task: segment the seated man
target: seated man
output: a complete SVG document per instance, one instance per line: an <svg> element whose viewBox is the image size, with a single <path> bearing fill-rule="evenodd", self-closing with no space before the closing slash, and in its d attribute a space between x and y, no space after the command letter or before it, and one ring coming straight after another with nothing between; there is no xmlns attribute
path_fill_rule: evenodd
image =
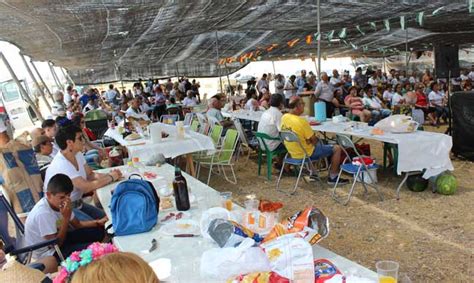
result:
<svg viewBox="0 0 474 283"><path fill-rule="evenodd" d="M297 135L304 149L312 161L331 156L331 165L327 183L333 186L336 182L340 167L342 149L337 145L325 145L321 142L319 140L306 119L301 117L304 111L304 103L300 97L294 96L290 99L289 106L290 112L282 116L281 127L282 131L291 131ZM292 158L295 158L299 159L304 157L304 152L297 143L289 143L285 142L285 145ZM339 184L344 184L348 183L348 180L340 178Z"/></svg>
<svg viewBox="0 0 474 283"><path fill-rule="evenodd" d="M215 118L224 128L228 128L233 126L233 122L229 120L225 120L221 112L222 105L219 99L215 97L212 97L209 101L208 106L209 108L207 112L207 116Z"/></svg>
<svg viewBox="0 0 474 283"><path fill-rule="evenodd" d="M140 103L141 103L139 99L137 98L133 98L130 103L130 107L127 109L125 114L126 118L139 121L145 122L149 122L150 120L146 113L146 109L142 111Z"/></svg>
<svg viewBox="0 0 474 283"><path fill-rule="evenodd" d="M35 137L32 141L32 146L35 153L37 162L40 169L41 170L46 167L51 163L53 159L50 155L52 153L52 149L53 147L51 139L44 135L43 135Z"/></svg>
<svg viewBox="0 0 474 283"><path fill-rule="evenodd" d="M281 122L282 114L281 110L284 106L284 97L281 95L276 93L271 96L270 103L270 108L262 113L261 119L258 125L258 132L264 133L272 137L279 137L279 133L281 129ZM284 149L284 146L280 140L267 140L265 142L269 150L273 151L277 149ZM284 156L280 156L278 162L277 166L280 165L277 169L280 170L281 166ZM285 171L290 171L287 167Z"/></svg>
<svg viewBox="0 0 474 283"><path fill-rule="evenodd" d="M373 87L369 84L368 83L364 89L364 95L362 100L365 108L371 111L372 122L376 122L382 119L391 115L391 110L387 109L386 105L380 100L377 96L373 95Z"/></svg>
<svg viewBox="0 0 474 283"><path fill-rule="evenodd" d="M84 249L93 242L100 241L104 238L104 231L103 227L108 218L105 217L98 220L86 221L81 221L77 219L73 211L70 196L73 189L73 185L69 177L63 174L57 174L50 179L47 188L45 197L38 201L29 214L26 220L25 227L25 240L27 245L32 245L49 240L57 238L61 252L66 259L73 251ZM53 247L49 246L33 251L33 258L40 259L54 255L59 262L59 258ZM73 229L69 229L71 225Z"/></svg>
<svg viewBox="0 0 474 283"><path fill-rule="evenodd" d="M99 219L105 216L104 212L100 209L88 204L82 202L82 198L84 194L93 192L97 189L114 182L121 178L121 172L118 170L113 170L108 174L94 173L87 164L82 153L84 146L84 140L82 130L78 127L72 125L67 127L60 128L56 136L56 141L61 150L55 157L47 169L44 184L44 191L46 192L50 179L57 174L64 174L70 177L74 186L74 189L71 195L71 199L75 214L81 220L86 220Z"/></svg>

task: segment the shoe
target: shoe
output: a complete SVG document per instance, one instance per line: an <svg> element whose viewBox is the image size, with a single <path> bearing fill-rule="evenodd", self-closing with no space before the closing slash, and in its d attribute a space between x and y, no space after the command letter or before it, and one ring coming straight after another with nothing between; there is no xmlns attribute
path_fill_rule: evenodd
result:
<svg viewBox="0 0 474 283"><path fill-rule="evenodd" d="M331 185L335 185L337 180L337 177L332 178L328 177L328 179L327 184ZM340 178L338 184L339 185L344 185L349 183L349 180L347 179Z"/></svg>

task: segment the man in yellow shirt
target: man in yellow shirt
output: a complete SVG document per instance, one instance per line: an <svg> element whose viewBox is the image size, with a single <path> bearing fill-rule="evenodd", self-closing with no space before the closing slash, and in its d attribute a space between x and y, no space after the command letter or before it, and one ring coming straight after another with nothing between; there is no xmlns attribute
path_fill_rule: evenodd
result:
<svg viewBox="0 0 474 283"><path fill-rule="evenodd" d="M294 96L289 100L289 106L290 112L282 116L281 123L281 131L292 131L298 136L304 150L296 143L289 143L285 142L285 145L292 158L299 159L303 158L306 152L312 161L331 156L331 166L327 183L333 186L336 182L340 168L341 158L341 153L342 149L337 145L325 145L321 142L319 140L306 119L301 117L304 111L304 106L305 104L300 97ZM348 183L348 180L340 178L339 184L344 184Z"/></svg>

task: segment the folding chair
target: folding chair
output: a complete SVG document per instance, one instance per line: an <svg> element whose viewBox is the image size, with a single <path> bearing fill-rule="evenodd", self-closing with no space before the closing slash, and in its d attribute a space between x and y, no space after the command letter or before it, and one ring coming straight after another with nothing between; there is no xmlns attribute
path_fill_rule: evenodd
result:
<svg viewBox="0 0 474 283"><path fill-rule="evenodd" d="M197 112L195 114L201 126L202 126L207 123L208 123L206 116L204 114Z"/></svg>
<svg viewBox="0 0 474 283"><path fill-rule="evenodd" d="M317 160L311 160L309 155L304 148L301 143L301 142L296 134L290 131L281 131L280 134L280 139L287 143L295 143L301 148L304 153L303 158L293 158L286 147L285 143L285 147L288 151L285 156L283 162L282 166L277 183L276 189L280 191L285 192L286 191L280 190L280 183L283 173L285 165L288 164L299 167L299 171L295 185L293 191L289 194L293 195L295 193L304 168L306 167L307 171L309 172L309 176L318 180L321 182L321 180L313 166L312 162Z"/></svg>
<svg viewBox="0 0 474 283"><path fill-rule="evenodd" d="M194 113L190 112L188 114L187 112L184 118L183 125L187 126L192 124L193 119L194 115Z"/></svg>
<svg viewBox="0 0 474 283"><path fill-rule="evenodd" d="M224 138L224 140L221 148L219 149L213 154L209 156L204 156L194 159L197 163L197 178L199 176L201 165L209 165L209 173L207 181L207 184L209 184L212 172L213 166L217 166L218 169L221 169L224 176L227 181L233 184L237 184L237 179L233 167L232 159L235 152L236 148L238 142L239 134L236 130L232 129L228 129ZM223 166L229 166L231 170L233 176L233 180L229 180Z"/></svg>
<svg viewBox="0 0 474 283"><path fill-rule="evenodd" d="M212 125L220 125L220 122L217 120L218 119L212 116L207 116L207 118L208 122Z"/></svg>
<svg viewBox="0 0 474 283"><path fill-rule="evenodd" d="M108 129L108 122L107 115L104 111L100 110L91 110L85 114L85 126L91 130L98 140L102 139L104 135L104 134Z"/></svg>
<svg viewBox="0 0 474 283"><path fill-rule="evenodd" d="M348 163L341 164L340 170L335 184L333 190L332 197L338 202L347 205L351 198L355 188L355 185L357 181L361 182L364 188L364 194L367 195L368 191L367 186L372 186L378 194L381 201L383 201L383 196L372 177L369 173L369 168L360 154L352 141L349 137L345 135L341 135L337 134L336 137L337 142L342 148L346 156L350 162ZM343 172L353 175L353 182L347 198L344 202L339 199L336 192L337 186ZM354 152L361 162L361 165L356 165L352 164L352 159L346 150L346 148L351 148ZM363 173L368 176L371 181L370 184L365 182ZM371 168L377 168L377 164L375 166Z"/></svg>
<svg viewBox="0 0 474 283"><path fill-rule="evenodd" d="M212 126L209 132L209 136L210 136L213 142L217 149L220 145L221 137L224 127L219 124L217 124Z"/></svg>
<svg viewBox="0 0 474 283"><path fill-rule="evenodd" d="M54 246L55 249L62 262L64 259L58 244L57 239L48 240L40 243L29 246L24 246L24 241L25 229L23 224L1 191L0 192L0 236L5 245L4 249L6 254L9 254L17 257L17 261L23 264L28 264L31 262L32 252L38 249L49 246ZM9 217L13 220L16 231L16 237L11 237L9 233L8 224Z"/></svg>
<svg viewBox="0 0 474 283"><path fill-rule="evenodd" d="M252 148L250 147L249 142L246 135L241 123L240 123L239 119L234 119L233 122L235 127L239 133L240 141L239 150L239 154L244 151L243 150L242 148L245 147L248 153L247 156L247 160L248 162L251 152Z"/></svg>
<svg viewBox="0 0 474 283"><path fill-rule="evenodd" d="M174 125L179 119L179 115L175 114L165 114L160 117L160 122L167 124L169 124Z"/></svg>
<svg viewBox="0 0 474 283"><path fill-rule="evenodd" d="M192 131L193 130L194 132L198 132L199 128L199 121L195 120L193 121L192 122L190 126Z"/></svg>

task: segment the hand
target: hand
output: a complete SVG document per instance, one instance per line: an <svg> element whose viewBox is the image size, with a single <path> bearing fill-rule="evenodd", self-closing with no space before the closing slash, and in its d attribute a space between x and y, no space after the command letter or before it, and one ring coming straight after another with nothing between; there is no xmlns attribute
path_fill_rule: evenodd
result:
<svg viewBox="0 0 474 283"><path fill-rule="evenodd" d="M115 181L119 180L122 176L121 171L116 169L115 169L111 171L110 172L109 174L113 177L113 181Z"/></svg>
<svg viewBox="0 0 474 283"><path fill-rule="evenodd" d="M104 226L107 221L108 221L108 217L106 216L100 219L96 220L95 221L96 225L99 227L100 227Z"/></svg>
<svg viewBox="0 0 474 283"><path fill-rule="evenodd" d="M61 203L60 208L60 212L65 220L69 220L71 216L72 212L72 209L71 202L70 198L67 198L66 200Z"/></svg>

